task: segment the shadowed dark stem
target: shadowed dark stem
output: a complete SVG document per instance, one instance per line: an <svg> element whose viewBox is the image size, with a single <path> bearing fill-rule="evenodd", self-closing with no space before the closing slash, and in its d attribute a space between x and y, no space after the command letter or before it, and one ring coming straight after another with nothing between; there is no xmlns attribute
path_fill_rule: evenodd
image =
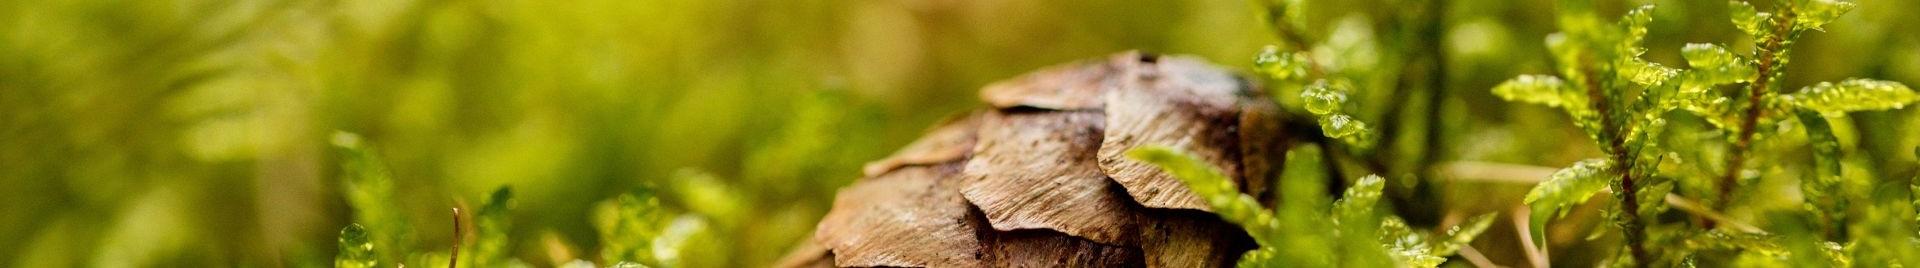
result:
<svg viewBox="0 0 1920 268"><path fill-rule="evenodd" d="M1740 174L1744 168L1758 121L1764 115L1763 98L1773 80L1785 68L1777 62L1787 48L1786 42L1791 34L1792 19L1795 15L1790 7L1778 8L1781 14L1773 17L1773 34L1769 35L1757 51L1757 76L1749 85L1746 96L1747 104L1745 110L1729 161L1727 172L1720 180L1718 200L1715 204L1715 210L1724 211L1729 205ZM1704 223L1705 228L1713 228L1714 222L1708 218Z"/></svg>
<svg viewBox="0 0 1920 268"><path fill-rule="evenodd" d="M1612 111L1612 103L1603 90L1603 85L1590 64L1584 64L1591 61L1591 55L1582 55L1584 63L1580 64L1583 74L1583 82L1586 86L1590 104L1601 118L1601 138L1606 145L1605 151L1613 158L1613 169L1621 175L1616 193L1620 194L1623 222L1621 227L1624 232L1625 242L1636 265L1640 267L1646 267L1648 255L1644 247L1645 231L1641 223L1641 217L1638 213L1640 205L1633 175L1634 160L1627 150L1622 135L1626 131Z"/></svg>
<svg viewBox="0 0 1920 268"><path fill-rule="evenodd" d="M461 213L460 208L456 207L452 208L453 236L453 241L451 247L449 263L448 268L456 268L459 256L459 248L463 237L463 233L461 223Z"/></svg>

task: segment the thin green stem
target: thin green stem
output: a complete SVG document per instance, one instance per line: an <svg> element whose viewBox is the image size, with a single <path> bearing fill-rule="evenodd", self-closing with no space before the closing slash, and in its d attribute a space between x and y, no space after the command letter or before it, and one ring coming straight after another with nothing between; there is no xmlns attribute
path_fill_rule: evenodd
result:
<svg viewBox="0 0 1920 268"><path fill-rule="evenodd" d="M1780 14L1773 17L1773 33L1766 38L1756 52L1757 70L1755 79L1748 85L1744 115L1740 122L1739 132L1733 145L1734 149L1730 157L1726 173L1719 182L1719 196L1715 206L1716 210L1724 211L1732 202L1731 198L1750 151L1752 141L1759 119L1764 116L1763 99L1774 79L1783 71L1785 66L1780 64L1778 60L1787 51L1792 33L1793 13L1790 7L1778 8ZM1704 224L1710 229L1715 225L1709 218Z"/></svg>
<svg viewBox="0 0 1920 268"><path fill-rule="evenodd" d="M1641 217L1638 213L1640 205L1633 172L1635 164L1624 143L1622 136L1625 131L1621 126L1620 118L1612 112L1612 101L1604 91L1605 85L1593 69L1591 64L1582 64L1583 82L1586 86L1590 104L1601 118L1602 130L1601 138L1606 145L1605 151L1612 157L1615 163L1614 167L1621 176L1618 186L1615 192L1619 194L1624 219L1620 227L1624 230L1625 242L1637 266L1646 267L1648 254L1644 246L1645 231L1641 223ZM1584 62L1591 62L1591 55L1585 55Z"/></svg>

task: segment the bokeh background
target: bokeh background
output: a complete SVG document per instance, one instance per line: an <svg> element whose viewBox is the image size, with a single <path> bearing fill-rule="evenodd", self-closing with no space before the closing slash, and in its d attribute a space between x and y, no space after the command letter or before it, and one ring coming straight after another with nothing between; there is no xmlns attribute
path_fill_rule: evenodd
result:
<svg viewBox="0 0 1920 268"><path fill-rule="evenodd" d="M340 154L328 144L339 133L357 133L392 166L400 203L390 205L409 213L421 245L450 244L447 208L482 202L496 186L514 187L512 252L535 266L555 265L558 255L594 256L597 237L589 219L594 204L645 184L681 193L667 203L711 218L717 245L690 260L691 266L752 267L768 265L809 234L838 188L853 181L863 161L882 157L942 118L977 107L976 88L1044 66L1128 50L1197 55L1233 69L1248 70L1261 47L1276 42L1245 0L1156 1L860 0L61 0L0 2L0 242L0 267L329 266L338 230L353 219L341 192ZM1599 153L1553 109L1503 103L1486 90L1511 76L1552 70L1541 39L1554 30L1552 1L1447 1L1443 30L1450 93L1442 142L1447 160L1562 166ZM1861 8L1796 44L1787 88L1857 76L1920 84L1920 0L1860 0ZM1725 3L1713 1L1599 1L1615 14L1638 3L1658 3L1648 59L1683 67L1678 50L1689 42L1728 43L1738 52L1752 47L1726 19ZM1877 178L1913 177L1911 148L1920 145L1920 118L1911 110L1858 113L1840 124L1854 164ZM1320 41L1345 34L1366 45L1369 25L1401 0L1314 1L1304 34ZM1529 185L1462 181L1457 189L1478 189L1445 201L1449 207L1501 212L1517 203ZM1518 260L1508 242L1481 242L1495 260Z"/></svg>

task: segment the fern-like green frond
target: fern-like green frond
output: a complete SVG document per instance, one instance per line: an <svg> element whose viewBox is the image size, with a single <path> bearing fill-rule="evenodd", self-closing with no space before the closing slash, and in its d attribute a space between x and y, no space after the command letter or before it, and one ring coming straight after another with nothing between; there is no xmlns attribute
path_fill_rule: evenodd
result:
<svg viewBox="0 0 1920 268"><path fill-rule="evenodd" d="M1257 199L1239 192L1229 177L1217 168L1208 164L1196 157L1169 147L1150 145L1131 149L1127 154L1130 158L1152 164L1186 183L1193 192L1205 199L1215 213L1228 221L1241 226L1262 245L1271 245L1272 232L1277 229L1279 224L1275 217L1258 203Z"/></svg>
<svg viewBox="0 0 1920 268"><path fill-rule="evenodd" d="M1867 79L1849 79L1838 83L1823 82L1803 89L1799 92L1780 96L1783 101L1797 107L1808 109L1828 114L1835 114L1858 111L1897 109L1920 99L1920 95L1907 86L1897 82Z"/></svg>
<svg viewBox="0 0 1920 268"><path fill-rule="evenodd" d="M609 263L628 262L651 265L659 263L654 254L654 240L666 227L671 215L661 207L660 201L651 189L642 187L601 204L596 208L595 219L595 227L599 234L602 249L601 258Z"/></svg>
<svg viewBox="0 0 1920 268"><path fill-rule="evenodd" d="M371 241L376 247L386 249L377 253L377 258L383 262L399 262L403 258L402 251L414 248L411 230L408 220L399 209L392 205L401 203L396 200L392 173L379 154L360 135L344 132L336 132L332 138L332 144L342 153L342 189L350 207L353 208L354 222L364 224Z"/></svg>
<svg viewBox="0 0 1920 268"><path fill-rule="evenodd" d="M469 264L473 267L502 267L511 262L510 233L510 202L512 198L512 190L508 187L500 187L493 192L486 204L479 209L474 217L474 224L477 229L473 246L470 254L463 255L462 264Z"/></svg>

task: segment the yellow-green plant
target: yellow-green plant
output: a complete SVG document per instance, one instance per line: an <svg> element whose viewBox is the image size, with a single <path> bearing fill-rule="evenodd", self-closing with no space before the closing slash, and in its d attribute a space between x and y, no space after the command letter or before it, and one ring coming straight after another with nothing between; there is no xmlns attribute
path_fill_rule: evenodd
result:
<svg viewBox="0 0 1920 268"><path fill-rule="evenodd" d="M1128 154L1131 158L1156 165L1184 182L1224 219L1242 227L1259 246L1241 257L1237 266L1244 267L1436 267L1492 224L1493 214L1481 215L1438 234L1415 230L1391 213L1382 213L1380 201L1385 179L1371 175L1362 177L1337 200L1329 203L1322 191L1327 178L1318 147L1314 145L1303 145L1288 152L1284 169L1277 185L1282 192L1278 207L1268 210L1254 197L1239 192L1231 180L1218 169L1191 155L1166 147L1150 146L1133 149Z"/></svg>
<svg viewBox="0 0 1920 268"><path fill-rule="evenodd" d="M1895 82L1854 78L1837 83L1821 83L1792 92L1782 92L1792 42L1807 30L1818 30L1853 7L1851 3L1816 0L1775 1L1776 12L1759 12L1747 3L1734 1L1729 4L1735 26L1756 39L1753 54L1741 55L1715 44L1688 44L1680 50L1689 68L1672 68L1640 58L1648 50L1640 46L1653 19L1652 5L1633 9L1618 23L1604 23L1588 1L1560 1L1559 32L1546 38L1559 75L1523 75L1492 88L1494 94L1508 100L1563 108L1607 156L1583 161L1556 173L1527 195L1526 202L1534 207L1534 241L1542 242L1545 222L1602 190L1611 189L1616 201L1605 210L1624 239L1617 265L1665 266L1694 264L1697 250L1722 249L1777 257L1787 255L1806 264L1835 265L1847 263L1850 244L1843 236L1851 195L1842 188L1841 151L1829 120L1854 111L1894 109L1919 99L1908 87ZM1784 238L1715 228L1714 219L1701 217L1699 227L1651 219L1664 211L1676 180L1717 187L1717 196L1696 196L1723 210L1736 202L1735 194L1746 179L1764 171L1748 169L1752 166L1794 164L1779 157L1757 158L1753 144L1762 139L1782 139L1789 132L1812 151L1811 173L1801 178L1807 211L1813 215L1812 230L1784 233ZM1699 176L1713 172L1675 170L1682 152L1695 156L1704 147L1697 144L1661 144L1672 111L1684 111L1722 130L1732 148L1720 176ZM1716 159L1684 159L1688 161L1720 161ZM1782 247L1792 254L1779 254Z"/></svg>

